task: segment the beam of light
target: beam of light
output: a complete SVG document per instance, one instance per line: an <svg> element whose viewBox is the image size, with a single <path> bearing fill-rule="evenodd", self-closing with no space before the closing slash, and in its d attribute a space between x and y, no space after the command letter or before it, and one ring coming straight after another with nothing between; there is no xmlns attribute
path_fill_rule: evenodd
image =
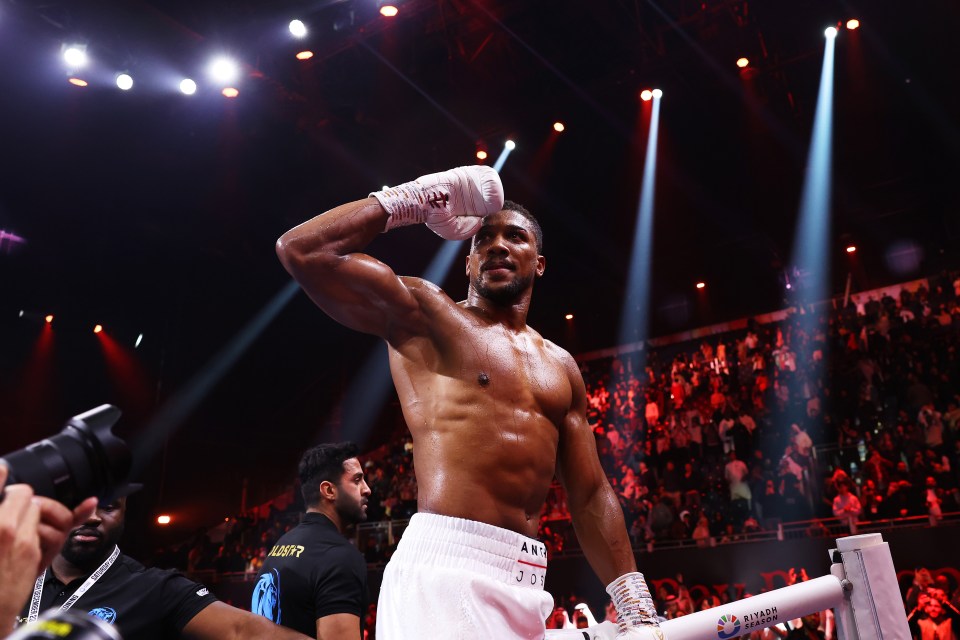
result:
<svg viewBox="0 0 960 640"><path fill-rule="evenodd" d="M619 338L618 344L623 345L638 342L646 338L648 326L654 206L655 196L657 149L659 122L661 99L654 98L652 106L636 224L624 305L621 311Z"/></svg>
<svg viewBox="0 0 960 640"><path fill-rule="evenodd" d="M0 229L0 249L3 249L6 242L8 249L15 244L26 244L26 239L14 233Z"/></svg>
<svg viewBox="0 0 960 640"><path fill-rule="evenodd" d="M128 346L122 344L108 333L102 332L99 336L99 342L106 366L107 374L119 399L117 404L124 407L125 414L129 417L146 416L153 405L153 385L144 367Z"/></svg>
<svg viewBox="0 0 960 640"><path fill-rule="evenodd" d="M500 173L506 161L510 154L515 148L515 144L512 140L508 140L493 166L494 170Z"/></svg>
<svg viewBox="0 0 960 640"><path fill-rule="evenodd" d="M295 281L290 281L199 371L172 397L160 409L151 419L134 446L134 463L130 477L139 477L153 455L162 448L164 442L184 421L204 399L300 290Z"/></svg>
<svg viewBox="0 0 960 640"><path fill-rule="evenodd" d="M829 246L831 212L832 178L833 92L835 38L826 37L819 92L808 153L793 250L793 262L806 276L807 281L799 288L801 304L809 305L824 299L829 296L830 252L825 248Z"/></svg>
<svg viewBox="0 0 960 640"><path fill-rule="evenodd" d="M53 418L54 404L50 398L55 398L56 374L54 355L54 330L50 322L43 323L32 350L21 372L15 378L18 382L13 398L13 406L4 410L16 420L25 423L42 424Z"/></svg>

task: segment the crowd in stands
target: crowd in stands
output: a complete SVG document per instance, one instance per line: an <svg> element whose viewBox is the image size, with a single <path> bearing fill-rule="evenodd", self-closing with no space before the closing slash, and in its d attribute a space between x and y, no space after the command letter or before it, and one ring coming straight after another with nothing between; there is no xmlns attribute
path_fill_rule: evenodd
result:
<svg viewBox="0 0 960 640"><path fill-rule="evenodd" d="M834 517L852 526L861 521L926 515L934 525L943 513L960 509L958 482L960 439L960 276L945 273L916 288L854 302L828 304L815 310L795 310L776 323L749 322L745 330L582 362L589 402L588 420L596 434L600 459L622 504L629 530L636 546L687 539L700 546L732 541L752 532L774 528L780 523ZM287 509L273 510L268 518L236 518L218 544L203 536L164 558L164 563L193 570L252 571L275 540L298 521L297 498ZM404 433L364 461L372 492L368 521L405 520L415 511L417 493L410 436ZM541 520L541 537L556 554L572 541L564 492L557 484L550 490ZM364 538L361 550L372 564L386 561L396 540L384 531Z"/></svg>

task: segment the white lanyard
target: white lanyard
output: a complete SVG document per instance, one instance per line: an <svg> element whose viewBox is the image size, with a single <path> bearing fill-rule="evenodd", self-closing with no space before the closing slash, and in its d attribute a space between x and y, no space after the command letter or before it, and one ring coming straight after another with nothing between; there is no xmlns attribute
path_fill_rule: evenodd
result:
<svg viewBox="0 0 960 640"><path fill-rule="evenodd" d="M60 611L65 611L71 608L83 594L89 590L107 571L112 565L120 554L119 548L115 545L113 552L94 573L90 575L87 579L63 604L60 608ZM28 615L27 622L34 622L38 618L43 587L45 580L46 570L36 580Z"/></svg>

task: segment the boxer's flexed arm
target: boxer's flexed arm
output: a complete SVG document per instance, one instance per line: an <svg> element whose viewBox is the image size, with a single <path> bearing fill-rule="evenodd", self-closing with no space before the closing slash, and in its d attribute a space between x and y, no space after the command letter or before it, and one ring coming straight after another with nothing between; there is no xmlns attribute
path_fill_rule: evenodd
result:
<svg viewBox="0 0 960 640"><path fill-rule="evenodd" d="M577 537L592 568L607 588L618 614L618 640L665 640L659 630L654 602L642 574L638 573L621 507L599 461L593 432L586 420L586 391L582 376L573 358L566 354L565 361L573 393L571 406L560 428L557 474L568 495L568 504Z"/></svg>
<svg viewBox="0 0 960 640"><path fill-rule="evenodd" d="M372 194L366 199L339 206L288 231L277 241L277 253L283 265L321 309L337 321L351 328L388 339L401 335L420 335L426 331L425 321L412 286L416 279L400 279L389 266L361 252L380 232L404 225L423 223L445 239L462 239L472 236L480 227L483 217L501 209L503 202L503 189L496 172L487 167L460 167L444 172L423 176L415 181Z"/></svg>
<svg viewBox="0 0 960 640"><path fill-rule="evenodd" d="M605 585L623 574L637 569L620 504L599 461L594 434L586 419L586 392L583 380L575 361L566 353L566 366L573 392L573 401L561 427L558 455L557 474L568 495L568 504L577 537L591 566Z"/></svg>

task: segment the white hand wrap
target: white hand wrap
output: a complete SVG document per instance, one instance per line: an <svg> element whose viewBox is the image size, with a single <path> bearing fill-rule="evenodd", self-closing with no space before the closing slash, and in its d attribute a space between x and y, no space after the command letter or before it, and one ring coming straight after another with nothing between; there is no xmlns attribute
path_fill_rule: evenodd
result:
<svg viewBox="0 0 960 640"><path fill-rule="evenodd" d="M389 215L385 231L398 227L419 223L424 223L437 234L449 240L460 240L473 236L480 228L483 218L502 209L504 197L502 184L498 175L492 168L484 166L468 166L423 176L414 181L405 183L385 190L372 193Z"/></svg>
<svg viewBox="0 0 960 640"><path fill-rule="evenodd" d="M611 597L618 614L618 625L619 629L618 638L663 638L662 633L659 628L659 621L653 599L642 574L638 572L632 572L619 577L607 586L606 591Z"/></svg>

